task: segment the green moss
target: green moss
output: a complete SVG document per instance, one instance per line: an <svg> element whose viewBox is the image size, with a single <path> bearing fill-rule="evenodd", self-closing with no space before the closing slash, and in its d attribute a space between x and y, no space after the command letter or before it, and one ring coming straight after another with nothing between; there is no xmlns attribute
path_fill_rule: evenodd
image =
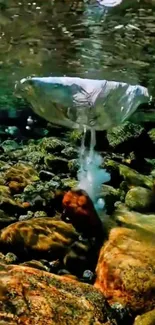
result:
<svg viewBox="0 0 155 325"><path fill-rule="evenodd" d="M132 123L127 121L123 124L119 126L113 128L107 131L107 137L109 144L112 148L115 148L123 144L129 143L129 141L134 141L138 138L143 134L144 130L140 125Z"/></svg>

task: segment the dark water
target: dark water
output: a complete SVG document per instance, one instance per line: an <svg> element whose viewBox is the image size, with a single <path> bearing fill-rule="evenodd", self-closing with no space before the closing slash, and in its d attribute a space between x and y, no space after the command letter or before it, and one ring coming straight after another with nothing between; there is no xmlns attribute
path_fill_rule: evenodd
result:
<svg viewBox="0 0 155 325"><path fill-rule="evenodd" d="M95 1L91 3L86 1L58 1L51 0L45 1L39 0L33 1L23 0L19 1L13 0L0 0L0 108L11 107L12 94L14 89L14 85L16 81L29 75L47 76L52 75L63 75L78 76L90 78L99 78L122 81L133 83L138 83L149 88L154 96L155 90L155 0L145 0L139 1L133 0L124 0L121 5L113 8L106 9L98 5Z"/></svg>

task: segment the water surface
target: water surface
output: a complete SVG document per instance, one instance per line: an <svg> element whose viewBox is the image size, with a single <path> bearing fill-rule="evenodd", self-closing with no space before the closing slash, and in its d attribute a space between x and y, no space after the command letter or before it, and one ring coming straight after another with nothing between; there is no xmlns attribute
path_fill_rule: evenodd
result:
<svg viewBox="0 0 155 325"><path fill-rule="evenodd" d="M0 92L0 108L10 101L14 86L16 81L29 75L45 76L54 75L66 75L93 78L98 78L128 82L132 84L138 83L149 88L152 94L154 94L155 74L155 2L147 0L137 1L125 0L119 5L112 8L107 8L99 6L97 2L79 1L75 2L67 0L65 1L55 0L44 1L40 0L34 1L20 0L22 1L10 0L0 0L0 81L1 85Z"/></svg>

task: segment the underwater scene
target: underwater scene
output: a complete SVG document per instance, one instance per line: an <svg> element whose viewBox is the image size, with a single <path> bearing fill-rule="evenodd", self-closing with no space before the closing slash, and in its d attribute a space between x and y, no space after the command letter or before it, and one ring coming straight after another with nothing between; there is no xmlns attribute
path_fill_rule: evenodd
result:
<svg viewBox="0 0 155 325"><path fill-rule="evenodd" d="M155 0L148 0L0 0L0 325L155 325Z"/></svg>

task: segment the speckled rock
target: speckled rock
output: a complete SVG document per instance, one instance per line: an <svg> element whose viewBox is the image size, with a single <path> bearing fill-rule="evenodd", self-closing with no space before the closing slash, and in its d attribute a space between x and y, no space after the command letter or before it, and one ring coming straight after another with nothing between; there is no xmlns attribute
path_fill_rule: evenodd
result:
<svg viewBox="0 0 155 325"><path fill-rule="evenodd" d="M107 311L108 309L104 297L98 290L87 284L80 283L70 278L54 275L47 272L24 266L7 266L1 263L0 268L0 320L3 325L15 325L19 324L24 325L55 325L59 324L64 325L102 325L107 324Z"/></svg>
<svg viewBox="0 0 155 325"><path fill-rule="evenodd" d="M73 226L62 221L55 220L52 218L48 218L34 218L30 220L22 221L17 222L1 230L0 235L0 247L8 251L15 252L19 257L29 256L29 259L32 253L33 258L37 257L44 258L46 257L55 258L63 257L65 254L69 245L71 245L78 238L78 234L75 230Z"/></svg>
<svg viewBox="0 0 155 325"><path fill-rule="evenodd" d="M5 259L4 260L6 264L13 264L17 263L18 258L17 257L16 255L11 252L9 252L5 255Z"/></svg>
<svg viewBox="0 0 155 325"><path fill-rule="evenodd" d="M62 182L62 190L68 190L73 188L77 188L78 184L78 181L76 179L72 178L63 178L61 184Z"/></svg>
<svg viewBox="0 0 155 325"><path fill-rule="evenodd" d="M52 181L47 182L43 182L39 181L32 184L27 185L24 189L23 193L19 197L24 201L25 201L29 202L31 206L36 207L36 210L43 210L47 205L49 206L53 205L53 200L55 195L55 191L59 186L59 182L57 182L50 180Z"/></svg>
<svg viewBox="0 0 155 325"><path fill-rule="evenodd" d="M71 146L66 146L61 152L61 153L65 158L70 159L75 159L73 158L77 157L78 153L78 150L75 148Z"/></svg>
<svg viewBox="0 0 155 325"><path fill-rule="evenodd" d="M37 173L32 167L32 166L19 163L18 163L5 172L4 177L5 180L9 187L11 191L17 193L24 189L25 186L26 188L26 185L30 184L38 180L39 180L38 174Z"/></svg>
<svg viewBox="0 0 155 325"><path fill-rule="evenodd" d="M155 212L155 193L149 189L138 186L137 187L131 188L127 193L125 199L125 203L129 208L139 212L148 212L154 210Z"/></svg>
<svg viewBox="0 0 155 325"><path fill-rule="evenodd" d="M54 153L56 154L61 152L65 147L66 146L66 142L57 138L58 137L44 137L40 142L38 146L40 150L45 152Z"/></svg>
<svg viewBox="0 0 155 325"><path fill-rule="evenodd" d="M140 316L137 316L135 320L134 325L154 325L155 323L155 309L153 310L148 312Z"/></svg>
<svg viewBox="0 0 155 325"><path fill-rule="evenodd" d="M119 302L123 305L128 307L137 314L143 312L151 310L155 307L155 297L154 293L155 283L155 246L154 235L150 232L140 229L136 229L120 228L118 227L111 230L109 239L101 249L99 258L96 270L97 276L95 284L95 287L101 290L108 299L110 303Z"/></svg>

